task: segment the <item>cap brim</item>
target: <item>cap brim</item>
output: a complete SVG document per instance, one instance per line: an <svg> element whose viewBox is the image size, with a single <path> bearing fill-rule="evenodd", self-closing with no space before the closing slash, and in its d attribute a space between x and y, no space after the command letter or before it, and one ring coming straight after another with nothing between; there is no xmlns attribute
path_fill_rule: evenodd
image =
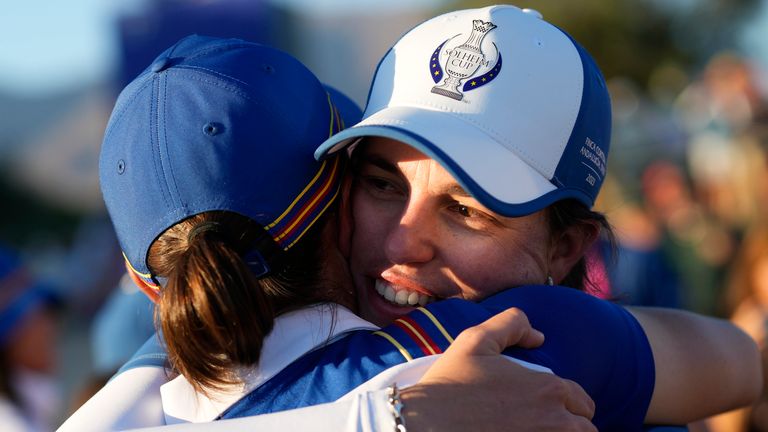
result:
<svg viewBox="0 0 768 432"><path fill-rule="evenodd" d="M412 107L389 107L370 116L353 127L343 131L323 143L315 152L315 157L319 159L337 151L365 136L385 137L406 143L441 163L457 180L464 188L489 209L506 216L521 216L533 213L562 198L556 187L540 173L529 166L506 147L461 118L444 112Z"/></svg>

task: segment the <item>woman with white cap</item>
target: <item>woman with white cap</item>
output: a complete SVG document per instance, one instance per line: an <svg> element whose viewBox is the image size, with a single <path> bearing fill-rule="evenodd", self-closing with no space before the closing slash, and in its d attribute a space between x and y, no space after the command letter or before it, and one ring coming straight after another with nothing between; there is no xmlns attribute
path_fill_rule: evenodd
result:
<svg viewBox="0 0 768 432"><path fill-rule="evenodd" d="M503 5L447 13L424 22L407 33L388 51L377 68L362 121L329 139L315 152L321 159L353 144L352 157L356 181L349 198L354 231L347 248L361 316L380 325L412 311L405 299L415 292L431 300L456 297L477 301L507 289L536 284L555 284L583 289L586 278L586 252L601 232L611 233L604 215L591 210L605 176L611 130L610 99L602 73L587 51L562 30L546 22L537 12ZM647 334L655 366L654 391L644 421L652 423L683 423L709 415L714 411L747 403L758 389L760 373L756 351L743 334L724 321L674 311L633 308L629 311ZM531 307L526 308L533 325L549 337L541 349L575 324L573 319L541 320ZM593 351L594 368L606 370L616 366L603 362L613 354ZM556 374L573 379L571 373L567 363L551 367ZM606 412L596 399L596 419ZM577 379L594 399L593 387Z"/></svg>

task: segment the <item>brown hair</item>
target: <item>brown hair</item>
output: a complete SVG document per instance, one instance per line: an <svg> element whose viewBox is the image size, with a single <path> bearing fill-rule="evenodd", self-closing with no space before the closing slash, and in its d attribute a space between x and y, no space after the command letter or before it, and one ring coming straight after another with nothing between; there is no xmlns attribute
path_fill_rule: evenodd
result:
<svg viewBox="0 0 768 432"><path fill-rule="evenodd" d="M552 238L555 238L570 227L588 225L596 225L600 231L598 235L606 239L613 253L616 243L615 235L604 214L589 209L582 203L574 199L566 199L554 203L547 208L547 217ZM559 284L584 291L597 292L598 288L589 278L587 270L586 257L582 257Z"/></svg>
<svg viewBox="0 0 768 432"><path fill-rule="evenodd" d="M327 212L304 236L301 241L287 251L280 251L278 260L270 260L272 269L265 277L257 278L242 258L266 232L262 227L248 218L234 213L218 211L199 214L183 221L166 230L151 246L147 263L154 274L167 279L157 306L155 319L166 343L170 366L185 376L197 391L207 395L206 389L218 389L241 381L236 372L236 367L253 365L258 362L264 339L272 329L276 315L289 309L323 301L334 301L332 281L323 280L321 273L322 266L321 231L329 217Z"/></svg>

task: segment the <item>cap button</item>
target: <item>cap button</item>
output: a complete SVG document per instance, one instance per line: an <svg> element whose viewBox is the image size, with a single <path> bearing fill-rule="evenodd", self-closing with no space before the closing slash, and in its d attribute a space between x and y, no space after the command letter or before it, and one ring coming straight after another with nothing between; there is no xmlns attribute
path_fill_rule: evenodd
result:
<svg viewBox="0 0 768 432"><path fill-rule="evenodd" d="M523 12L530 15L534 16L540 19L543 19L543 15L538 11L534 9L529 8L526 8L522 9L522 13Z"/></svg>
<svg viewBox="0 0 768 432"><path fill-rule="evenodd" d="M158 59L151 65L151 71L155 73L157 73L161 72L169 67L171 62L169 58L167 57L163 57Z"/></svg>

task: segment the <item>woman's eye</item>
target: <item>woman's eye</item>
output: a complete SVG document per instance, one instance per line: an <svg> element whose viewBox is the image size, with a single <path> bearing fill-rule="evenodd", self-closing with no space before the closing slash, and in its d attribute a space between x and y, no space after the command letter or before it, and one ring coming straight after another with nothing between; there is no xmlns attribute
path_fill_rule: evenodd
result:
<svg viewBox="0 0 768 432"><path fill-rule="evenodd" d="M493 216L481 210L459 203L455 203L448 206L447 210L455 217L458 222L471 228L480 229L488 228L492 226L496 226L498 222Z"/></svg>
<svg viewBox="0 0 768 432"><path fill-rule="evenodd" d="M458 203L449 206L449 210L454 212L465 218L469 218L484 217L483 213L465 205Z"/></svg>
<svg viewBox="0 0 768 432"><path fill-rule="evenodd" d="M377 176L360 176L360 181L364 189L366 190L374 196L382 198L390 198L399 197L401 195L401 190L396 183L384 178Z"/></svg>
<svg viewBox="0 0 768 432"><path fill-rule="evenodd" d="M472 212L470 208L464 205L459 204L455 204L457 205L452 206L452 210L464 217L472 217Z"/></svg>
<svg viewBox="0 0 768 432"><path fill-rule="evenodd" d="M370 185L370 186L381 191L391 191L395 189L391 182L381 178L373 177L369 177L364 180Z"/></svg>

